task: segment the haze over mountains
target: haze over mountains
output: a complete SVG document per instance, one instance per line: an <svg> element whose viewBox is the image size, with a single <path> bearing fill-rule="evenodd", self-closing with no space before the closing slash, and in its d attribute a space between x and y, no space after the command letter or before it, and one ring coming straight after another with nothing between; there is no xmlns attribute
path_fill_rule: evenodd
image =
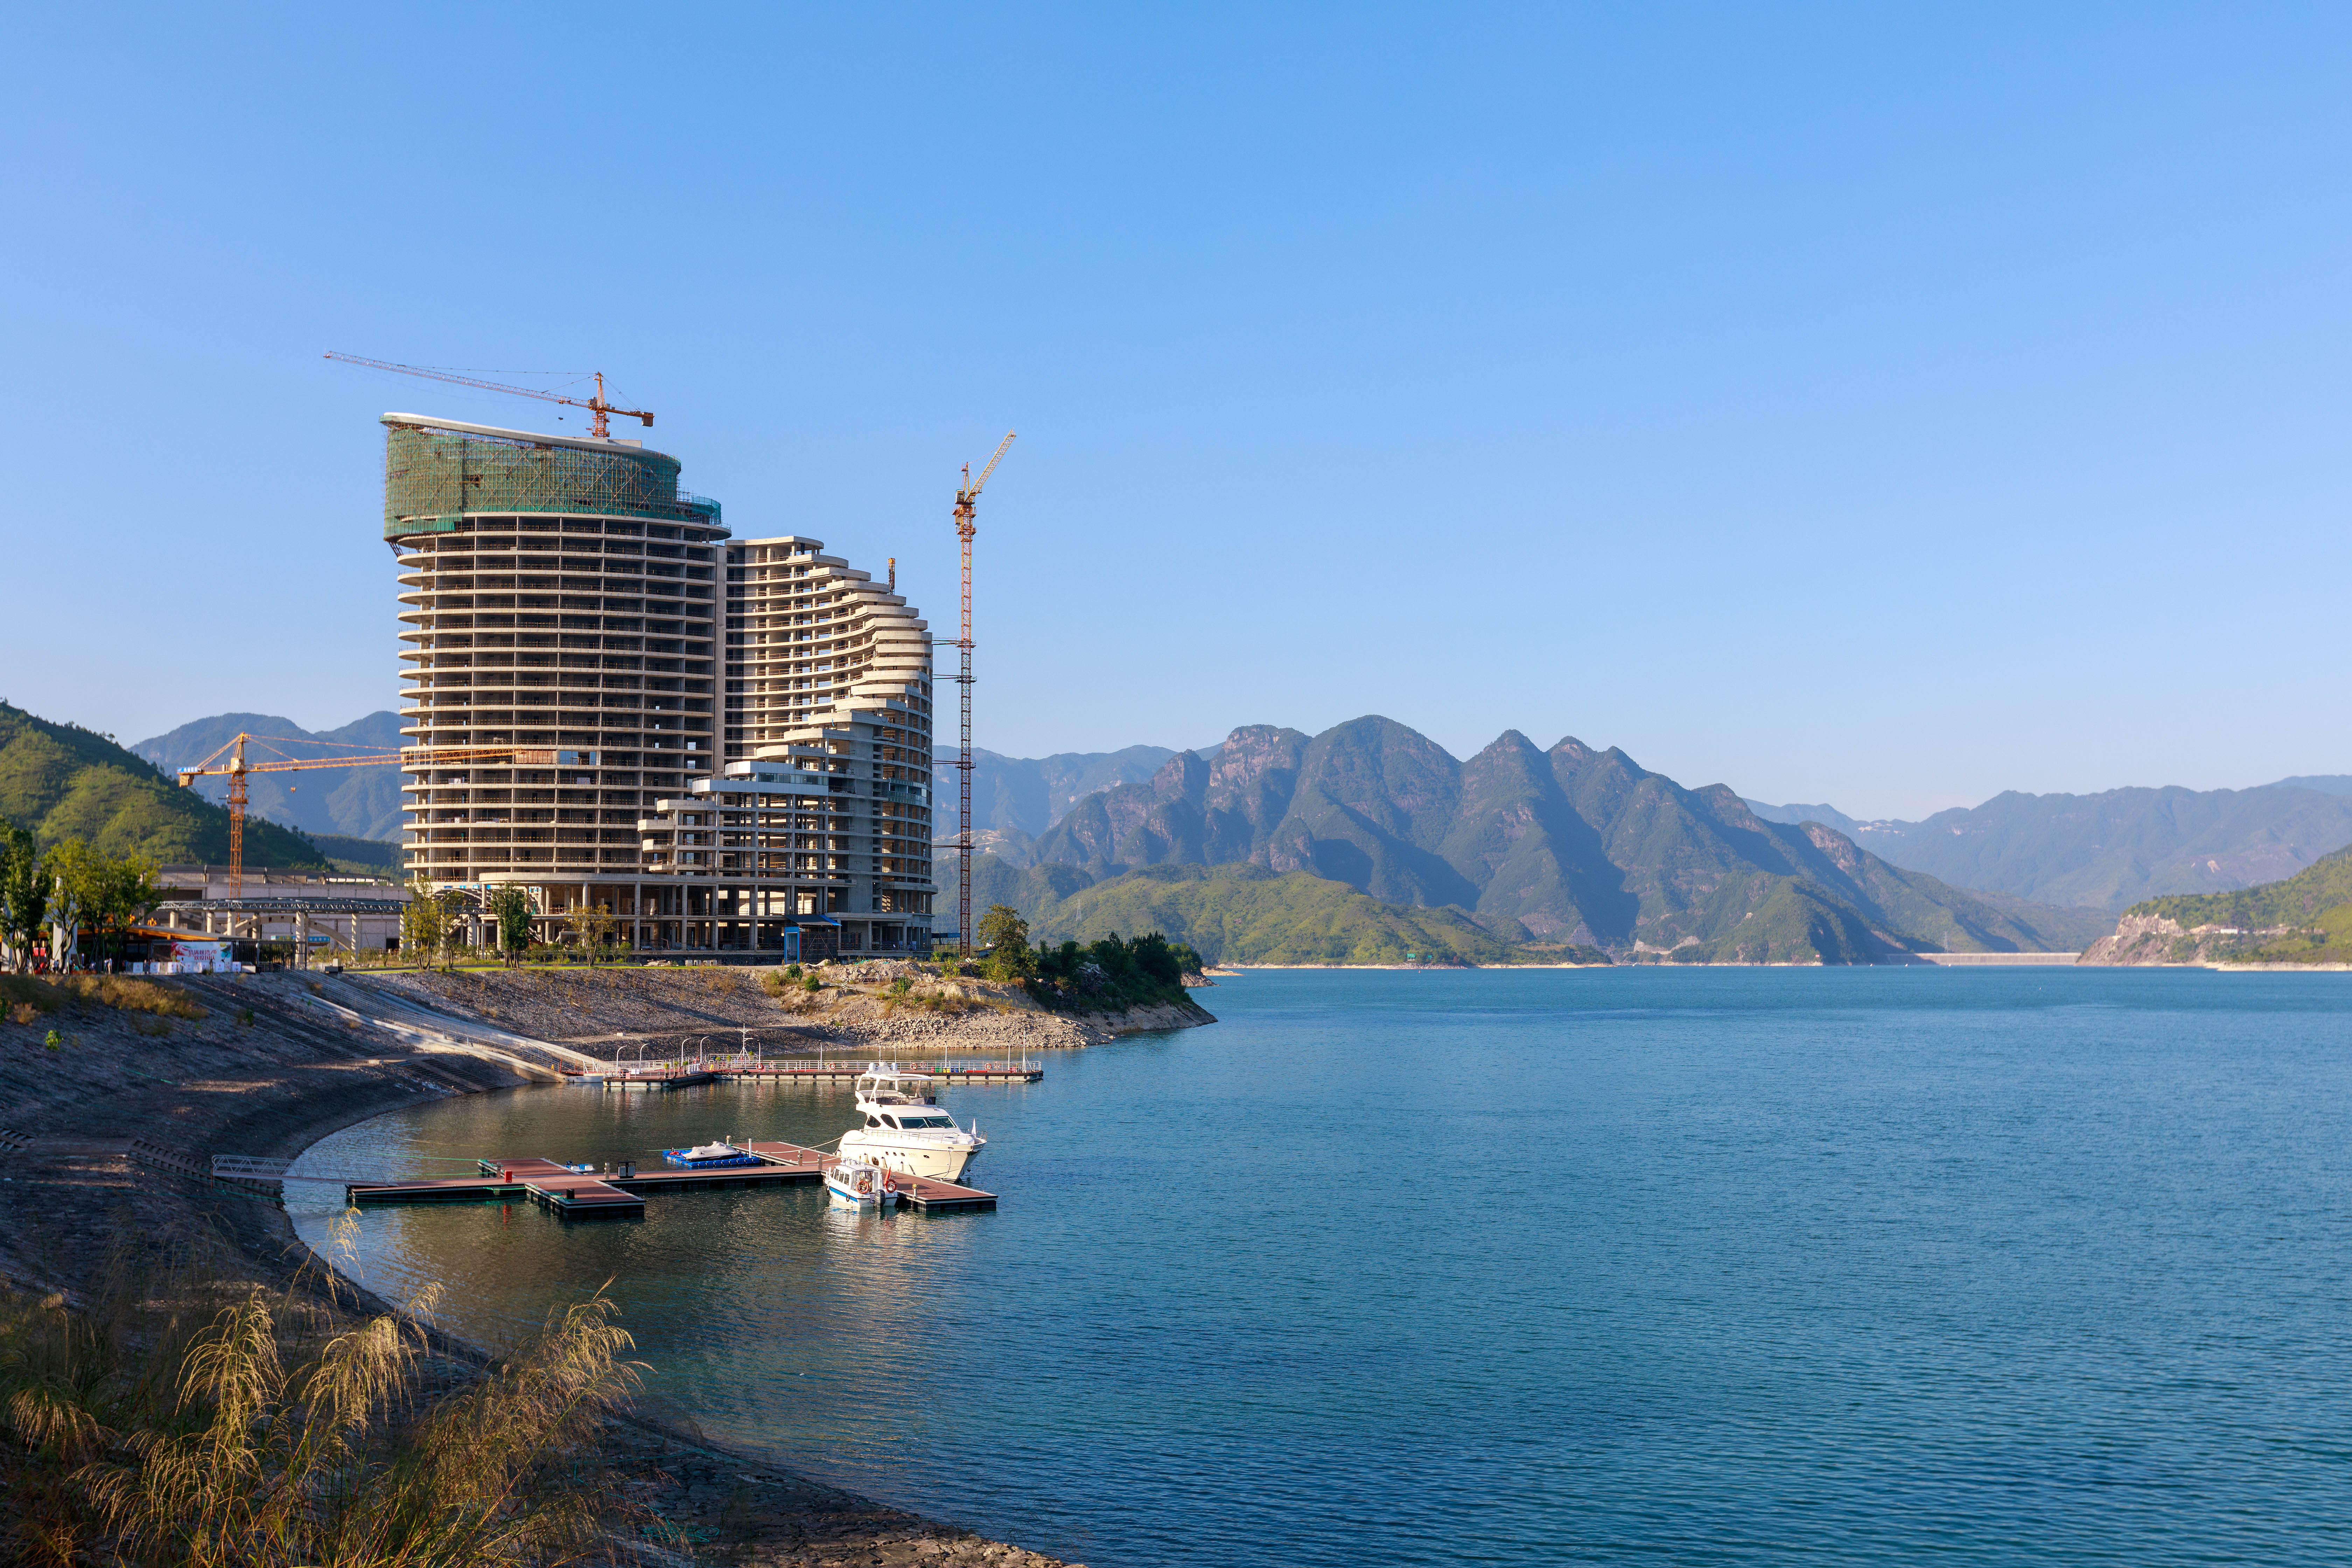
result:
<svg viewBox="0 0 2352 1568"><path fill-rule="evenodd" d="M2192 791L2178 787L2118 789L2088 795L2005 793L1976 807L1947 810L1920 822L1856 820L1824 805L1749 805L1759 817L1786 824L1811 820L1835 828L1887 860L1962 886L2047 902L2118 911L2150 897L2231 891L2284 879L2352 841L2352 777L2321 774L2246 790Z"/></svg>
<svg viewBox="0 0 2352 1568"><path fill-rule="evenodd" d="M972 787L973 823L981 846L1025 863L1027 846L1086 795L1109 787L1149 779L1174 752L1170 748L1139 745L1110 752L1061 753L1036 759L1013 758L975 746ZM940 837L952 837L958 787L951 736L947 749L940 751L934 774L936 798L950 815L940 817Z"/></svg>
<svg viewBox="0 0 2352 1568"><path fill-rule="evenodd" d="M1864 853L1832 828L1764 823L1727 786L1690 791L1613 750L1599 752L1570 737L1544 752L1513 731L1465 763L1394 721L1369 716L1310 737L1293 730L1247 725L1210 752L1172 753L1150 780L1086 795L1034 844L1023 896L1038 907L1153 868L1249 866L1276 878L1304 871L1392 905L1463 911L1496 942L1596 948L1619 955L1749 962L1869 962L1918 947L2000 952L2079 947L2109 923L2082 914L1979 897Z"/></svg>

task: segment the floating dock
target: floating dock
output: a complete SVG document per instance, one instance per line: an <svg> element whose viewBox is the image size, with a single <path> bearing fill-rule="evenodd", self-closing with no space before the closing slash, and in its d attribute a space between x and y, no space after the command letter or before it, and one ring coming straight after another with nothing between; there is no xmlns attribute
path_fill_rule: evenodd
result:
<svg viewBox="0 0 2352 1568"><path fill-rule="evenodd" d="M565 1219L644 1217L646 1194L714 1188L794 1186L819 1184L837 1156L792 1143L749 1141L733 1145L756 1158L753 1164L641 1171L583 1173L560 1163L539 1159L481 1159L479 1177L346 1184L346 1202L357 1206L410 1204L530 1201ZM898 1173L898 1205L928 1213L994 1210L996 1194L952 1184Z"/></svg>
<svg viewBox="0 0 2352 1568"><path fill-rule="evenodd" d="M567 1077L610 1090L661 1091L718 1082L784 1082L827 1085L850 1085L869 1068L856 1065L802 1065L753 1064L596 1071L564 1069ZM1044 1068L1031 1064L984 1063L951 1068L931 1076L940 1085L1026 1083L1043 1081Z"/></svg>

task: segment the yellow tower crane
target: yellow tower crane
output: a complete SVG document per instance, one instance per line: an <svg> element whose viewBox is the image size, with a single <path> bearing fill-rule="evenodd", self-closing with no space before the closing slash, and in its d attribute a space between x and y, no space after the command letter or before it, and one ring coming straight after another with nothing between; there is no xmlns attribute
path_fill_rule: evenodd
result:
<svg viewBox="0 0 2352 1568"><path fill-rule="evenodd" d="M524 766L553 766L558 761L555 750L502 746L449 747L414 747L390 752L367 752L346 757L306 759L283 756L249 762L246 754L248 742L312 744L317 742L240 732L204 759L176 771L181 786L192 786L197 778L225 776L229 780L227 805L230 815L230 864L236 897L242 899L242 847L248 798L247 775L360 766L397 766L409 773L458 763L509 761Z"/></svg>

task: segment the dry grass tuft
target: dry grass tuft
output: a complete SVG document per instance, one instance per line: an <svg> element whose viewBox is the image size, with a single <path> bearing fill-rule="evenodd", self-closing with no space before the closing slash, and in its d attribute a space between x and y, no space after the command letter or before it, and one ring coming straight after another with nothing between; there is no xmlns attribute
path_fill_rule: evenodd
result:
<svg viewBox="0 0 2352 1568"><path fill-rule="evenodd" d="M604 1417L634 1395L640 1369L624 1358L632 1346L603 1294L552 1314L532 1344L464 1387L436 1393L422 1331L392 1315L354 1321L308 1296L226 1282L217 1270L182 1266L164 1279L131 1279L123 1269L86 1311L68 1310L59 1298L0 1300L0 1555L27 1563L403 1568L553 1564L575 1560L607 1540L613 1490L599 1484L593 1448Z"/></svg>

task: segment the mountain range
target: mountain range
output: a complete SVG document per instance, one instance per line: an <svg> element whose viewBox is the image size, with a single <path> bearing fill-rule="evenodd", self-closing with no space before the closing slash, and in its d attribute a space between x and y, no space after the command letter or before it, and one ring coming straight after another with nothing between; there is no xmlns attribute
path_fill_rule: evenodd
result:
<svg viewBox="0 0 2352 1568"><path fill-rule="evenodd" d="M1025 861L1027 846L1083 797L1108 787L1148 780L1175 751L1160 746L1136 745L1117 752L1060 753L1035 759L1014 758L976 747L973 752L972 800L974 831L983 846L1014 859ZM938 752L934 773L935 797L952 810L959 790L954 752L943 746ZM952 817L941 818L951 825L940 832L941 838L953 835Z"/></svg>
<svg viewBox="0 0 2352 1568"><path fill-rule="evenodd" d="M1856 818L1826 803L1774 805L1750 798L1744 804L1764 822L1795 826L1811 820L1834 829L1889 863L1985 894L2113 913L2148 897L2232 890L2284 877L2352 840L2352 774L2296 775L2249 790L2126 788L2084 795L2009 792L1974 807L1945 811L1923 822ZM976 749L973 799L976 847L1018 866L1032 862L1035 841L1087 795L1121 784L1144 783L1179 751L1140 744L1112 752L1075 752L1027 760ZM941 840L952 837L957 784L950 752L936 772Z"/></svg>
<svg viewBox="0 0 2352 1568"><path fill-rule="evenodd" d="M1784 823L1822 822L1890 862L1966 887L2046 902L2118 912L2147 898L2230 891L2283 879L2352 841L2352 776L2319 774L2244 790L2190 791L2180 787L2127 788L2084 795L2007 792L1976 807L1947 810L1920 822L1856 820L1825 805L1748 805L1759 818Z"/></svg>
<svg viewBox="0 0 2352 1568"><path fill-rule="evenodd" d="M1694 791L1640 767L1619 750L1597 751L1570 737L1546 751L1512 731L1465 763L1403 724L1371 715L1313 736L1267 725L1244 726L1210 752L1171 753L1150 779L1085 795L1033 845L1024 897L1041 913L1084 888L1105 888L1146 868L1252 866L1276 878L1304 872L1392 906L1457 911L1496 942L1690 961L1866 963L1905 950L2014 951L2080 948L2111 923L2082 913L1981 898L1869 854L1827 826L1765 823L1725 785Z"/></svg>
<svg viewBox="0 0 2352 1568"><path fill-rule="evenodd" d="M70 725L43 720L0 702L0 816L29 830L43 847L76 837L109 856L142 851L163 864L226 864L229 852L228 813L163 774L146 760L107 737ZM318 847L274 823L248 820L244 847L247 865L327 868Z"/></svg>
<svg viewBox="0 0 2352 1568"><path fill-rule="evenodd" d="M248 775L248 818L259 816L314 834L330 834L371 840L398 840L403 826L400 788L403 775L394 767L373 766L293 773ZM355 754L353 750L394 751L404 743L397 715L380 710L335 730L310 733L283 717L252 713L226 713L195 721L129 748L166 773L196 763L243 731L268 740L247 746L248 760L276 757L307 760ZM211 801L226 801L227 780L208 777L194 786Z"/></svg>

